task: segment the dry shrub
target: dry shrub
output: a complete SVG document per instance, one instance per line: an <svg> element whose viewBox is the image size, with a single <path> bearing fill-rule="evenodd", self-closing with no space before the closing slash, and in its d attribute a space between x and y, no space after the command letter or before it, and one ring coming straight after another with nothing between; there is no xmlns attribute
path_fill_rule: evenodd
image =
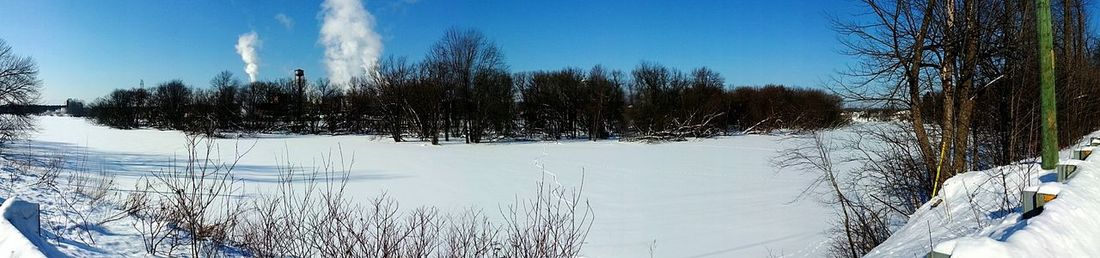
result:
<svg viewBox="0 0 1100 258"><path fill-rule="evenodd" d="M137 217L134 227L142 237L146 251L153 254L175 256L184 253L196 257L219 256L231 250L257 257L577 257L593 221L592 209L578 189L573 190L543 182L537 184L536 196L528 200L520 200L501 211L503 221L494 220L477 209L469 209L459 213L447 214L434 207L420 207L402 212L398 200L384 194L360 204L346 192L352 162L345 162L343 156L327 155L320 167L306 173L290 164L280 169L277 187L245 203L232 196L238 188L231 175L240 154L231 163L220 163L210 158L216 150L210 138L188 137L189 156L182 166L176 166L156 174L152 180L141 181L122 205L127 214Z"/></svg>
<svg viewBox="0 0 1100 258"><path fill-rule="evenodd" d="M593 219L591 207L581 196L579 190L572 191L550 184L540 183L535 199L519 201L502 212L504 224L496 223L478 209L470 209L454 214L444 214L434 207L419 207L403 213L396 199L384 194L359 205L345 194L349 172L343 165L337 170L330 155L326 164L310 173L296 176L290 167L281 170L279 190L254 200L232 242L253 256L264 257L501 257L573 257L578 256Z"/></svg>

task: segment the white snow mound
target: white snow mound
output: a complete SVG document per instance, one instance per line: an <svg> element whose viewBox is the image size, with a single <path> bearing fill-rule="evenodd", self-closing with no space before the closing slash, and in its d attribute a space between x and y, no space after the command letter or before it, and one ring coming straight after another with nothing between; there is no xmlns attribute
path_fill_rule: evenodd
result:
<svg viewBox="0 0 1100 258"><path fill-rule="evenodd" d="M23 257L27 258L38 257L50 257L45 254L53 252L40 250L40 246L47 249L52 247L38 236L39 224L39 212L38 205L13 198L9 198L0 205L0 213L4 219L0 219L0 254L9 257Z"/></svg>

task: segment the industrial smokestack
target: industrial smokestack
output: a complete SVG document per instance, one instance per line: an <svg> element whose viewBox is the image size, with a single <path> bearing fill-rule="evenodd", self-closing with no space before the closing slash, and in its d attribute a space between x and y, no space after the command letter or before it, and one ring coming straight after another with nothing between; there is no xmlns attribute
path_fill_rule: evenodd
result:
<svg viewBox="0 0 1100 258"><path fill-rule="evenodd" d="M374 18L363 6L361 0L325 0L322 4L322 10L323 22L319 41L325 48L325 58L324 62L327 68L330 80L337 83L344 84L350 81L352 77L365 75L372 71L382 51L381 37L374 30Z"/></svg>
<svg viewBox="0 0 1100 258"><path fill-rule="evenodd" d="M258 75L258 68L259 58L256 49L260 47L262 42L260 40L256 31L251 32L239 35L238 42L235 47L237 52L241 57L245 64L245 71L248 75L251 82L256 82Z"/></svg>

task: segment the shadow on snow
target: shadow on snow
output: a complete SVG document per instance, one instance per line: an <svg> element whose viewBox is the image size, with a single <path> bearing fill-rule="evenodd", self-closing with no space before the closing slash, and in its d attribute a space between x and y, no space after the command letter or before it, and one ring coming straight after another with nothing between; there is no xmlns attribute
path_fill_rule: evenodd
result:
<svg viewBox="0 0 1100 258"><path fill-rule="evenodd" d="M186 165L187 159L176 156L159 155L98 150L67 143L33 140L28 140L9 143L6 149L0 155L7 159L38 167L47 167L59 156L63 167L66 171L89 173L99 173L133 179L153 176L157 173L171 170L175 168L181 169ZM231 175L234 179L248 183L277 183L289 171L295 182L311 179L322 181L329 179L343 180L343 173L327 173L317 167L244 164L243 161L235 166ZM347 177L348 182L375 180L384 180L406 178L410 176L367 170L369 171L352 171ZM213 164L221 164L216 159Z"/></svg>

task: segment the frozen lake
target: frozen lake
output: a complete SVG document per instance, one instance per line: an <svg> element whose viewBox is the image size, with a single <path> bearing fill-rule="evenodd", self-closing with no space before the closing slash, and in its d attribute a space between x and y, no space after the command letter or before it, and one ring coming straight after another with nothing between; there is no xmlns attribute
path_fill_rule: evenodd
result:
<svg viewBox="0 0 1100 258"><path fill-rule="evenodd" d="M794 200L812 178L795 172L777 173L770 160L784 145L780 137L752 135L659 144L650 144L609 141L522 142L478 144L445 143L439 147L420 142L395 143L387 138L371 136L299 136L267 135L254 138L217 140L223 160L233 156L234 146L253 147L241 160L234 174L250 191L272 186L278 175L278 168L289 163L308 170L322 163L323 156L342 154L346 163L351 163L349 188L358 200L370 199L384 192L399 200L403 211L422 205L434 205L452 213L468 207L479 207L492 217L499 217L498 209L532 193L538 181L544 177L568 187L578 186L584 177L584 196L588 198L595 213L595 221L583 250L586 257L650 257L677 257L762 257L770 254L787 257L820 257L831 211L811 199ZM125 182L165 167L173 159L185 158L183 134L175 131L110 129L78 118L39 116L39 130L31 135L29 142L17 144L12 151L38 155L61 154L85 158L89 169L107 171Z"/></svg>

